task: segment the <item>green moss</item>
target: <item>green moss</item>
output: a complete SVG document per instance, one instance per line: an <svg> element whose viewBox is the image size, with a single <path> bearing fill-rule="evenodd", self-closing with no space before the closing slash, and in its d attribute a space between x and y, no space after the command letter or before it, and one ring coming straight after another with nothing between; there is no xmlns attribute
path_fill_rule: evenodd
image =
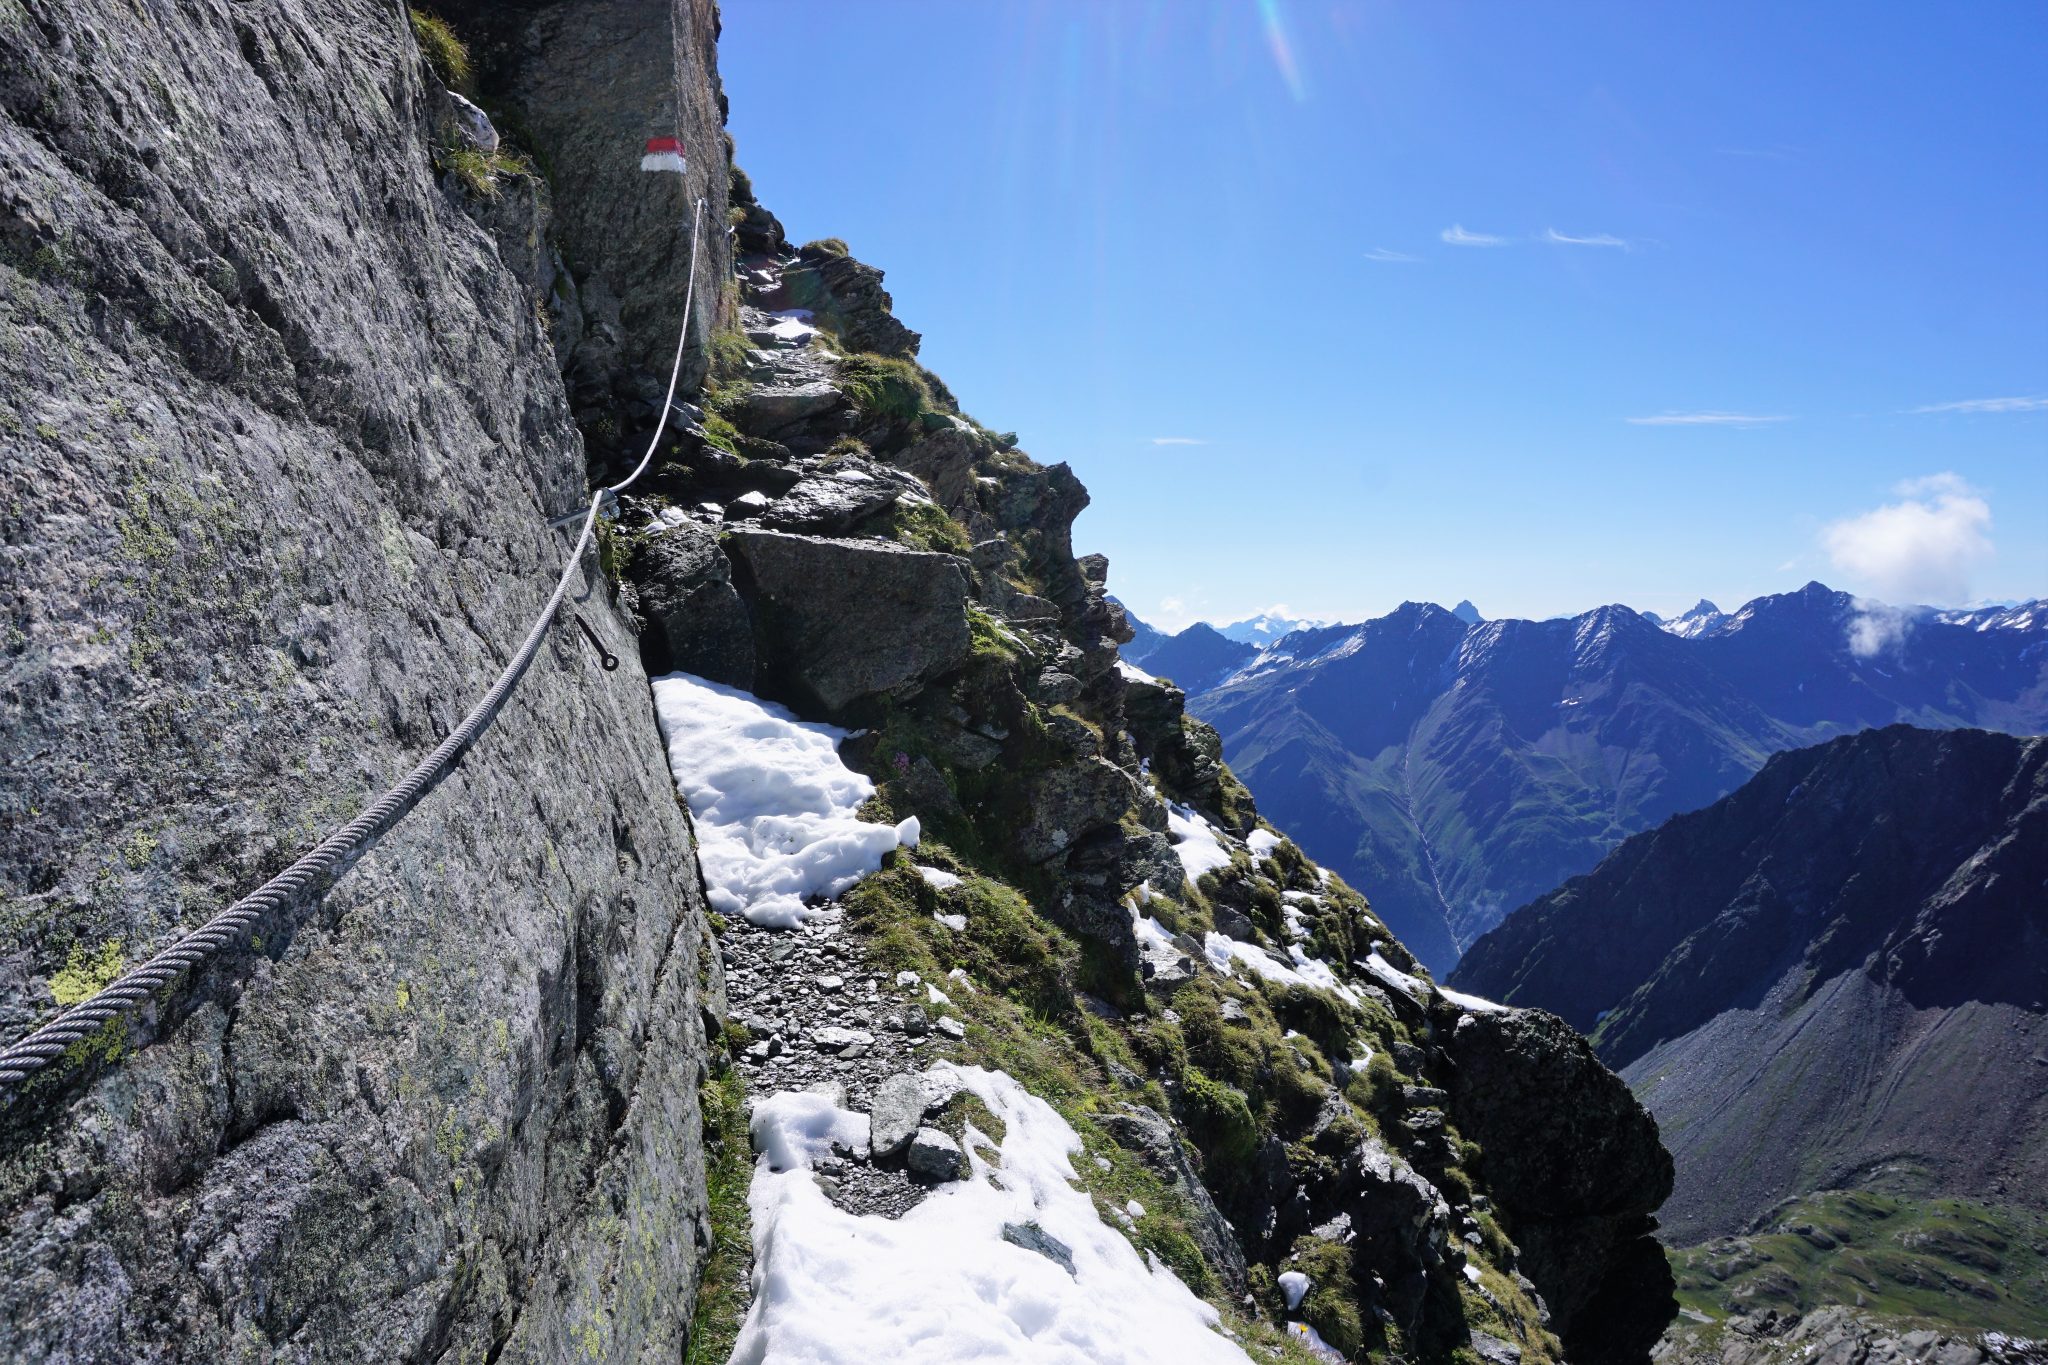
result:
<svg viewBox="0 0 2048 1365"><path fill-rule="evenodd" d="M447 22L436 15L412 7L408 12L413 33L422 54L444 85L451 89L466 92L470 91L473 72L468 48Z"/></svg>
<svg viewBox="0 0 2048 1365"><path fill-rule="evenodd" d="M732 328L721 328L713 333L707 345L713 374L723 378L742 377L750 371L752 343L744 333Z"/></svg>
<svg viewBox="0 0 2048 1365"><path fill-rule="evenodd" d="M1363 1348L1365 1333L1358 1306L1360 1296L1353 1277L1351 1252L1347 1247L1319 1237L1309 1236L1297 1240L1288 1268L1298 1270L1310 1276L1311 1285L1297 1312L1332 1346L1348 1357Z"/></svg>
<svg viewBox="0 0 2048 1365"><path fill-rule="evenodd" d="M1235 1088L1211 1078L1196 1068L1190 1068L1183 1079L1182 1099L1184 1120L1191 1135L1206 1154L1223 1162L1236 1163L1248 1160L1257 1147L1259 1135L1245 1095Z"/></svg>
<svg viewBox="0 0 2048 1365"><path fill-rule="evenodd" d="M125 954L119 940L109 939L89 954L82 944L72 944L64 966L51 975L47 985L56 1004L66 1008L90 1000L119 978L125 967ZM94 1059L111 1062L119 1058L127 1042L126 1016L118 1016L105 1022L99 1029L67 1048L62 1059L65 1068L76 1067Z"/></svg>
<svg viewBox="0 0 2048 1365"><path fill-rule="evenodd" d="M938 404L925 371L912 360L861 352L847 357L841 362L838 377L841 388L856 406L867 414L899 420L913 419L925 412L938 410Z"/></svg>
<svg viewBox="0 0 2048 1365"><path fill-rule="evenodd" d="M747 1197L752 1171L752 1154L745 1109L745 1089L737 1071L730 1071L700 1086L699 1097L703 1116L707 1174L706 1184L712 1244L704 1265L683 1365L721 1365L729 1356L750 1298L751 1238Z"/></svg>
<svg viewBox="0 0 2048 1365"><path fill-rule="evenodd" d="M81 944L73 944L64 966L50 977L48 987L57 1005L68 1007L90 999L119 977L125 964L125 956L119 940L108 939L89 955Z"/></svg>
<svg viewBox="0 0 2048 1365"><path fill-rule="evenodd" d="M880 532L891 539L915 549L967 556L972 551L972 543L966 531L936 504L925 502L907 504L900 502L888 509L882 520Z"/></svg>

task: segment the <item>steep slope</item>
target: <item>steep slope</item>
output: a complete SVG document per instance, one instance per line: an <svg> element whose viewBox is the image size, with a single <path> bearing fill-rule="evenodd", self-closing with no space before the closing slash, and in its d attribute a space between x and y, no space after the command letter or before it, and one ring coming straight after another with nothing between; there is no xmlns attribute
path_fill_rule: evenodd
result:
<svg viewBox="0 0 2048 1365"><path fill-rule="evenodd" d="M0 458L8 485L0 582L9 625L0 681L0 1025L9 1039L259 883L412 765L489 684L554 584L569 541L546 522L587 497L583 451L537 299L576 296L550 246L544 187L477 151L397 6L385 3L131 4L33 1L0 8ZM94 1039L0 1111L0 1355L12 1360L674 1359L683 1344L706 1227L697 1093L720 984L686 819L650 743L651 709L630 637L593 567L572 609L625 665L608 675L569 620L461 770L339 884ZM569 49L630 40L717 125L710 4L613 5L603 34L556 10ZM618 203L646 203L630 143L593 173ZM670 222L696 192L723 214L724 167L661 188ZM664 289L643 323L673 343L681 294ZM631 126L642 116L589 89L585 113ZM712 233L700 266L723 273L723 242Z"/></svg>
<svg viewBox="0 0 2048 1365"><path fill-rule="evenodd" d="M1661 628L1626 607L1608 606L1569 620L1465 622L1436 606L1408 604L1384 619L1292 635L1189 704L1222 734L1227 755L1266 809L1346 877L1370 889L1391 926L1430 964L1447 969L1466 946L1514 908L1592 866L1625 837L1732 791L1773 753L1878 724L1975 725L2026 734L2048 726L2048 613L2012 610L1963 622L1889 610L1811 584L1797 593L1759 599L1733 614L1689 612L1683 629Z"/></svg>
<svg viewBox="0 0 2048 1365"><path fill-rule="evenodd" d="M1625 842L1592 873L1529 905L1472 947L1453 979L1467 988L1554 1011L1584 1029L1656 1112L1679 1167L1667 1225L1677 1241L1736 1231L1784 1197L1851 1184L2039 1207L2048 1184L2048 1089L2041 1084L2048 1024L2048 743L1971 730L1933 732L1895 725L1773 757L1756 777L1722 801Z"/></svg>
<svg viewBox="0 0 2048 1365"><path fill-rule="evenodd" d="M1118 645L1135 633L1105 592L1106 562L1072 552L1071 526L1087 497L1065 466L1046 467L965 415L892 314L878 274L830 240L795 247L734 182L744 233L738 334L723 339L702 409L645 491L624 498L620 555L663 688L703 688L689 673L786 705L801 721L843 727L842 760L874 785L860 812L883 843L916 839L786 937L758 927L805 917L757 906L705 859L727 920L741 1075L758 1090L753 1109L812 1133L904 1132L966 1090L995 1105L1015 1081L1055 1110L1029 1121L1090 1154L1074 1171L1097 1211L1063 1197L1007 1248L971 1238L959 1253L1009 1284L1046 1276L1044 1237L1082 1268L1082 1283L1050 1278L1038 1329L1093 1359L1155 1360L1187 1323L1105 1338L1093 1290L1128 1268L1100 1224L1167 1266L1255 1344L1290 1318L1351 1357L1401 1351L1436 1359L1464 1346L1611 1361L1639 1358L1670 1313L1669 1274L1649 1233L1669 1172L1648 1117L1559 1020L1440 997L1363 901L1263 824L1208 727L1186 715L1180 690L1125 665ZM870 1358L913 1350L893 1284L928 1276L929 1251L870 1221L890 1213L993 1233L1001 1222L984 1192L922 1177L895 1143L852 1165L818 1139L768 1137L753 1178L755 1276L721 1265L720 1282L768 1286L727 1323L742 1358ZM873 1247L858 1274L880 1273L877 1289L848 1299L836 1343L817 1305L774 1287L848 1238ZM963 1304L946 1315L947 1349L1001 1355L1017 1324ZM983 1183L1001 1135L956 1118L925 1151L962 1147L952 1175ZM672 750L685 791L720 789L683 748Z"/></svg>

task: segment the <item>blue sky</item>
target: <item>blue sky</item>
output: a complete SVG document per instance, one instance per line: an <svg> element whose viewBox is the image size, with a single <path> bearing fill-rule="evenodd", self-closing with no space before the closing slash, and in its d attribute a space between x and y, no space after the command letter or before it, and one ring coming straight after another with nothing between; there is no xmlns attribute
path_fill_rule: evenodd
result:
<svg viewBox="0 0 2048 1365"><path fill-rule="evenodd" d="M1616 600L1669 614L1707 595L1727 605L1814 579L1893 600L2048 596L2048 81L2048 5L1298 3L1294 0L742 1L725 5L721 61L740 161L796 241L834 234L886 272L898 315L925 335L922 357L985 424L1015 431L1037 459L1069 462L1093 493L1075 543L1110 555L1112 590L1155 624L1241 617L1281 602L1300 614L1359 620L1409 599L1474 600L1486 615L1550 616Z"/></svg>

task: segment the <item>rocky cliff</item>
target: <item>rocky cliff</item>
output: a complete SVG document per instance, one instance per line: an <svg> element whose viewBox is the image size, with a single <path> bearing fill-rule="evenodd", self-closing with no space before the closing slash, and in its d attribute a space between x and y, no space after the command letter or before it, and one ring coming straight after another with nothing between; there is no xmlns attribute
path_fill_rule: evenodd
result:
<svg viewBox="0 0 2048 1365"><path fill-rule="evenodd" d="M0 885L0 1016L10 1037L271 874L412 764L485 688L551 587L568 542L546 522L585 500L586 460L549 332L603 333L614 303L572 320L573 301L636 294L640 280L563 270L543 181L464 142L448 93L421 55L403 9L387 3L66 3L0 7L0 437L6 468ZM0 1140L0 1354L16 1360L451 1359L674 1359L705 1234L697 1095L719 983L684 815L648 735L654 722L629 629L592 569L572 609L627 665L609 676L567 622L491 733L447 785L324 899L263 930L8 1107ZM712 112L709 192L723 200L709 7L645 5L633 30L673 44L654 80ZM613 110L629 140L597 157L617 202L639 203L637 110ZM674 335L681 291L664 289L647 327ZM551 22L591 44L601 36L563 5ZM608 91L580 90L587 118Z"/></svg>
<svg viewBox="0 0 2048 1365"><path fill-rule="evenodd" d="M708 3L454 4L429 17L376 3L261 6L0 7L0 282L8 473L0 1017L12 1038L273 872L428 750L488 683L551 585L569 538L547 526L658 432L654 468L621 502L536 670L458 773L344 879L71 1055L0 1110L0 1346L20 1360L720 1360L749 1293L741 1094L817 1077L871 1109L892 1091L876 1062L919 1050L1005 1072L1054 1105L1096 1157L1079 1178L1131 1241L1264 1347L1300 1352L1291 1317L1346 1357L1639 1360L1672 1312L1671 1279L1649 1233L1671 1175L1652 1120L1561 1021L1439 992L1361 898L1266 825L1180 693L1121 664L1130 627L1070 534L1086 490L960 410L870 267L832 239L795 247L728 158ZM646 674L692 673L852 731L840 753L875 785L864 815L924 834L827 910L830 936L782 937L708 914L691 822L662 763ZM684 393L665 415L661 388L690 266L684 224L705 199ZM876 1147L828 1185L835 1200L923 1195ZM951 1030L881 1000L904 977L959 983ZM687 175L641 175L642 140L673 131L688 145Z"/></svg>

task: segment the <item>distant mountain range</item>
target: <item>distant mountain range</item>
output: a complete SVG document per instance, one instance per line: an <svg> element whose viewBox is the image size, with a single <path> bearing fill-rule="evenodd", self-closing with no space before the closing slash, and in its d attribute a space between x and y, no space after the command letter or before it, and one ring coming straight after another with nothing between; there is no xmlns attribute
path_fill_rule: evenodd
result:
<svg viewBox="0 0 2048 1365"><path fill-rule="evenodd" d="M1677 1168L1676 1191L1660 1215L1673 1243L1738 1232L1784 1199L1830 1189L1863 1188L2048 1210L2048 739L1889 726L1774 757L1733 795L1629 839L1590 872L1526 906L1471 947L1450 982L1466 992L1553 1011L1584 1031L1656 1116Z"/></svg>
<svg viewBox="0 0 2048 1365"><path fill-rule="evenodd" d="M1723 613L1707 602L1666 624L1619 605L1553 621L1467 621L1437 605L1410 603L1372 622L1295 630L1263 650L1200 624L1176 635L1142 634L1124 656L1189 690L1189 710L1220 729L1229 761L1271 819L1362 891L1414 952L1440 973L1510 910L1589 870L1624 838L1727 795L1778 752L1901 721L1932 728L1971 726L2024 734L2048 729L2048 603L1949 612L1884 606L1813 584Z"/></svg>

